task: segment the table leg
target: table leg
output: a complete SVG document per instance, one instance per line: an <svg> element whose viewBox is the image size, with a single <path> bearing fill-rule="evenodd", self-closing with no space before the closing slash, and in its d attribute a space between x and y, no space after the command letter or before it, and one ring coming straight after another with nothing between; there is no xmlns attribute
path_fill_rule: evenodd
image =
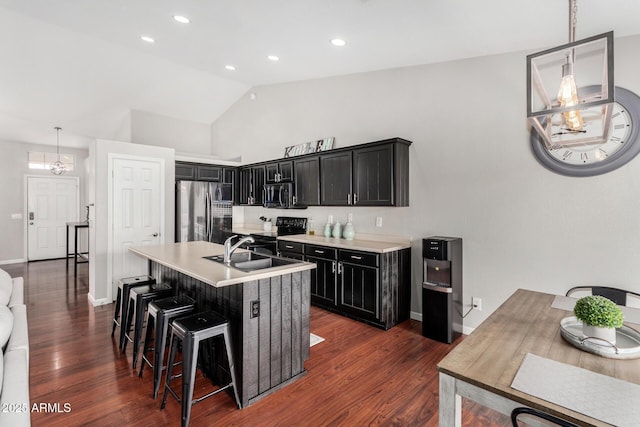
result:
<svg viewBox="0 0 640 427"><path fill-rule="evenodd" d="M74 241L75 239L74 248L74 277L77 277L77 273L78 255L78 227L74 227Z"/></svg>
<svg viewBox="0 0 640 427"><path fill-rule="evenodd" d="M69 226L67 223L66 228L66 267L68 270L69 252Z"/></svg>
<svg viewBox="0 0 640 427"><path fill-rule="evenodd" d="M461 396L456 393L456 380L452 377L441 372L439 374L439 427L449 427L453 426L457 427L461 427Z"/></svg>

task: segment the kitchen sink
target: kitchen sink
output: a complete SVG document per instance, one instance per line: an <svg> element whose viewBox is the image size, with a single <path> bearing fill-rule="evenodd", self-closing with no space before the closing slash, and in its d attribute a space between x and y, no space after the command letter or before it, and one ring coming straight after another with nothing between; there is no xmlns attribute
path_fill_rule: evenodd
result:
<svg viewBox="0 0 640 427"><path fill-rule="evenodd" d="M286 259L259 254L255 252L234 252L231 256L231 260L230 264L224 264L224 255L216 255L203 257L206 259L220 263L237 269L245 272L249 272L259 270L297 263L300 261Z"/></svg>

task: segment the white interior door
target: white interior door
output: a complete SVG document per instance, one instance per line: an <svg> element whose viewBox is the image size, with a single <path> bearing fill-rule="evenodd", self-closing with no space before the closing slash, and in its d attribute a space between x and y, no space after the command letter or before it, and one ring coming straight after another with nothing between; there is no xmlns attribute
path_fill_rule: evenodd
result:
<svg viewBox="0 0 640 427"><path fill-rule="evenodd" d="M161 243L163 240L161 234L164 208L161 187L162 179L160 175L161 166L160 161L123 158L114 158L112 170L112 237L112 296L116 294L115 286L121 278L147 274L147 261L139 256L132 254L127 250L131 246L141 246Z"/></svg>
<svg viewBox="0 0 640 427"><path fill-rule="evenodd" d="M66 249L66 223L78 221L79 187L78 177L38 176L27 176L27 256L29 261L59 258L64 258ZM73 238L70 240L70 252L73 245Z"/></svg>

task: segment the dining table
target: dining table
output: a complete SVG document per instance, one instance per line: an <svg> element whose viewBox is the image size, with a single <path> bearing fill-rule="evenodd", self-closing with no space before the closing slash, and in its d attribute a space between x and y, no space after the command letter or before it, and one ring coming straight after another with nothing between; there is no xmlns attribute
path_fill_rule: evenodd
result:
<svg viewBox="0 0 640 427"><path fill-rule="evenodd" d="M626 358L597 354L565 339L561 333L561 322L571 316L575 299L531 290L518 289L480 325L441 360L437 366L439 374L439 427L461 426L462 420L462 397L507 415L516 407L529 407L583 426L640 425L640 360L633 352ZM640 310L625 307L625 327L632 331L640 330Z"/></svg>

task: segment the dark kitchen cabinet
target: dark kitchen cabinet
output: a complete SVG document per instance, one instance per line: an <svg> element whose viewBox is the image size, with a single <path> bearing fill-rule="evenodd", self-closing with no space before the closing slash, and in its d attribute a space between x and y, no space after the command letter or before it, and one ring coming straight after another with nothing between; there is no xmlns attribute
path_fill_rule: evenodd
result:
<svg viewBox="0 0 640 427"><path fill-rule="evenodd" d="M297 204L304 206L316 206L320 204L320 165L318 156L307 157L293 161L294 170L295 194Z"/></svg>
<svg viewBox="0 0 640 427"><path fill-rule="evenodd" d="M316 269L312 270L311 279L311 303L329 309L335 310L336 306L336 290L338 277L337 272L338 261L337 260L337 250L334 248L312 245L305 245L305 260L316 264Z"/></svg>
<svg viewBox="0 0 640 427"><path fill-rule="evenodd" d="M409 148L410 142L399 138L389 139L355 147L351 150L328 154L320 155L321 197L321 205L328 205L341 206L347 205L362 206L409 206Z"/></svg>
<svg viewBox="0 0 640 427"><path fill-rule="evenodd" d="M320 155L320 205L343 206L351 205L352 181L352 151L342 152Z"/></svg>
<svg viewBox="0 0 640 427"><path fill-rule="evenodd" d="M340 250L338 271L339 275L339 292L337 302L338 310L346 313L350 313L365 320L380 322L380 279L379 258L378 254L350 251Z"/></svg>
<svg viewBox="0 0 640 427"><path fill-rule="evenodd" d="M375 326L386 329L408 319L410 313L411 281L410 248L382 253L350 250L326 246L287 241L285 237L278 239L278 247L282 256L300 259L299 254L304 253L304 261L316 263L316 269L312 270L310 291L312 304Z"/></svg>
<svg viewBox="0 0 640 427"><path fill-rule="evenodd" d="M266 178L266 183L291 182L293 179L293 161L281 161L275 162L267 163L265 167Z"/></svg>
<svg viewBox="0 0 640 427"><path fill-rule="evenodd" d="M252 166L242 167L238 170L238 203L242 205L262 205L263 201L265 178L265 169L264 165L256 165Z"/></svg>
<svg viewBox="0 0 640 427"><path fill-rule="evenodd" d="M223 167L218 165L204 164L185 162L175 162L175 180L182 180L204 181L219 182L228 182L224 180Z"/></svg>
<svg viewBox="0 0 640 427"><path fill-rule="evenodd" d="M353 151L353 204L363 206L389 206L393 205L394 199L393 176L394 172L393 153L394 148L393 144L385 144L387 145L376 146L358 149Z"/></svg>

